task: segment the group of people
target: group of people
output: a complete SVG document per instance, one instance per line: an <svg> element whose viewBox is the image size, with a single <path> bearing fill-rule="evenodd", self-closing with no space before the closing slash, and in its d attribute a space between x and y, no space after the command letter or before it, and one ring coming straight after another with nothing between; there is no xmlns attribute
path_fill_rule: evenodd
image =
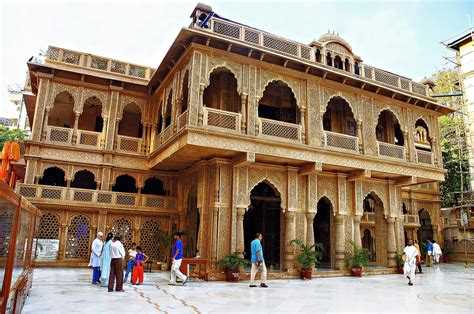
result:
<svg viewBox="0 0 474 314"><path fill-rule="evenodd" d="M141 247L133 243L127 254L121 240L121 236L108 233L104 242L103 239L103 233L99 232L92 244L92 250L89 265L93 267L92 284L99 284L103 287L107 286L109 292L114 291L114 284L116 292L123 292L123 282L127 280L130 273L132 273L131 284L139 284L143 283L143 267L148 258L143 252ZM128 257L127 266L127 270L125 276L123 270L123 260Z"/></svg>
<svg viewBox="0 0 474 314"><path fill-rule="evenodd" d="M416 271L418 268L418 273L422 274L421 261L421 252L418 240L414 241L410 239L408 243L403 252L404 256L404 273L408 280L408 285L412 286ZM435 240L427 239L426 242L426 265L431 266L433 262L439 264L440 257L442 254L442 250L439 244Z"/></svg>

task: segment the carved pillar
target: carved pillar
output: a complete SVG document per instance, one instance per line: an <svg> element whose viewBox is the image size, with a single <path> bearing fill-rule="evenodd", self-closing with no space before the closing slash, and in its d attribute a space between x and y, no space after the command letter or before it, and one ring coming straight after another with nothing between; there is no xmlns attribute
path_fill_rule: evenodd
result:
<svg viewBox="0 0 474 314"><path fill-rule="evenodd" d="M113 142L114 142L113 150L117 150L118 144L118 139L119 129L120 119L117 119L115 122L115 129Z"/></svg>
<svg viewBox="0 0 474 314"><path fill-rule="evenodd" d="M261 132L259 124L259 120L258 111L259 101L260 97L259 96L255 96L255 110L254 108L255 114L255 118L254 116L255 122L255 135L259 136L259 132Z"/></svg>
<svg viewBox="0 0 474 314"><path fill-rule="evenodd" d="M441 161L440 165L439 163L440 159L442 161L442 157L441 159L439 155L438 157L437 142L437 138L435 137L431 137L431 150L433 154L433 159L434 165L439 166L443 163Z"/></svg>
<svg viewBox="0 0 474 314"><path fill-rule="evenodd" d="M107 131L108 121L108 117L103 117L103 125L101 135L100 148L103 149L105 148L105 145L107 137Z"/></svg>
<svg viewBox="0 0 474 314"><path fill-rule="evenodd" d="M140 152L142 153L146 153L147 139L147 124L143 124L142 122L142 138Z"/></svg>
<svg viewBox="0 0 474 314"><path fill-rule="evenodd" d="M161 116L161 122L162 120L161 129L160 133L161 133L165 130L166 126L166 112L163 112Z"/></svg>
<svg viewBox="0 0 474 314"><path fill-rule="evenodd" d="M357 134L359 145L359 152L363 154L364 152L363 134L362 131L363 129L362 124L362 120L358 120L356 121L357 127Z"/></svg>
<svg viewBox="0 0 474 314"><path fill-rule="evenodd" d="M306 143L306 129L305 116L306 108L304 107L303 106L300 110L301 121L300 122L301 126L302 138L302 142L305 143Z"/></svg>
<svg viewBox="0 0 474 314"><path fill-rule="evenodd" d="M201 126L203 125L203 110L204 104L203 99L203 95L205 87L205 85L201 83L199 87L199 102L198 121L198 125Z"/></svg>
<svg viewBox="0 0 474 314"><path fill-rule="evenodd" d="M345 266L345 240L344 215L338 214L335 217L336 227L335 225L336 237L335 257L335 261L334 265L336 269L343 269Z"/></svg>
<svg viewBox="0 0 474 314"><path fill-rule="evenodd" d="M237 210L237 224L236 228L237 233L236 242L236 252L239 256L243 258L244 254L245 247L244 244L244 224L243 226L244 215L247 209L248 208L242 207L238 207Z"/></svg>
<svg viewBox="0 0 474 314"><path fill-rule="evenodd" d="M354 218L354 243L360 247L362 246L361 232L360 227L361 215L355 215Z"/></svg>
<svg viewBox="0 0 474 314"><path fill-rule="evenodd" d="M59 237L60 237L59 242L59 248L57 258L59 260L64 260L65 256L67 233L67 225L66 223L62 223L60 226L60 230Z"/></svg>
<svg viewBox="0 0 474 314"><path fill-rule="evenodd" d="M396 267L396 245L395 224L395 218L391 217L390 217L386 219L387 223L387 237L388 235L387 244L387 259L388 267Z"/></svg>
<svg viewBox="0 0 474 314"><path fill-rule="evenodd" d="M306 243L309 245L313 245L315 242L314 235L314 231L313 226L314 218L316 214L315 212L306 212L306 216L307 224L306 223L307 228L306 237Z"/></svg>
<svg viewBox="0 0 474 314"><path fill-rule="evenodd" d="M81 114L80 112L74 112L75 118L73 129L71 144L72 145L76 145L77 143L76 138L77 140L77 136L78 122L79 118Z"/></svg>
<svg viewBox="0 0 474 314"><path fill-rule="evenodd" d="M212 227L212 244L213 242L211 253L211 259L212 267L215 268L217 264L217 251L218 251L217 247L219 242L218 231L218 225L219 207L215 207L213 208Z"/></svg>
<svg viewBox="0 0 474 314"><path fill-rule="evenodd" d="M409 140L408 132L407 131L403 131L404 147L405 145L406 151L406 160L408 161L412 160L410 158L412 153L411 150L411 146Z"/></svg>
<svg viewBox="0 0 474 314"><path fill-rule="evenodd" d="M285 214L285 246L284 265L284 269L289 270L294 269L294 246L289 242L296 238L295 223L295 212L291 211L287 211Z"/></svg>
<svg viewBox="0 0 474 314"><path fill-rule="evenodd" d="M51 109L50 107L46 107L45 109L45 113L43 125L41 135L41 141L45 141L46 140L47 132L47 128L49 116L50 109Z"/></svg>
<svg viewBox="0 0 474 314"><path fill-rule="evenodd" d="M248 95L244 93L242 93L241 96L241 116L242 114L241 120L241 131L242 133L246 133L246 129L247 121L246 123L247 117L247 105L246 107Z"/></svg>
<svg viewBox="0 0 474 314"><path fill-rule="evenodd" d="M198 208L198 213L200 220L201 223L199 227L196 244L196 256L202 256L202 251L203 244L202 246L204 223L203 210L202 208ZM207 255L205 252L204 253Z"/></svg>
<svg viewBox="0 0 474 314"><path fill-rule="evenodd" d="M178 123L179 123L178 119L182 112L182 100L183 99L179 98L175 100L176 106L176 112L174 122L175 120L174 127L174 132L176 132L178 127Z"/></svg>

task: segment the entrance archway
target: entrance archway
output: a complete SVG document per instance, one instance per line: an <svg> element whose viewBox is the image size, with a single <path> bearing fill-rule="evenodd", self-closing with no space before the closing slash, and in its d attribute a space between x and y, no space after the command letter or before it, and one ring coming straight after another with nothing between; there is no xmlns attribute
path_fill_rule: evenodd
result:
<svg viewBox="0 0 474 314"><path fill-rule="evenodd" d="M195 257L198 252L198 240L200 221L199 211L197 207L197 184L194 184L189 191L187 202L186 225L186 246L185 250L186 257Z"/></svg>
<svg viewBox="0 0 474 314"><path fill-rule="evenodd" d="M368 246L364 247L371 251L371 261L375 263L378 266L387 266L387 249L388 245L387 236L387 225L384 213L384 205L381 199L375 192L371 192L365 197L363 202L364 214L364 222L361 221L361 227L363 231L363 236L366 236L364 229L369 229L372 246Z"/></svg>
<svg viewBox="0 0 474 314"><path fill-rule="evenodd" d="M373 237L371 232L369 229L365 229L363 233L362 242L362 247L366 249L368 249L371 254L370 258L370 262L375 262L376 260L375 245L374 241L375 241L374 237Z"/></svg>
<svg viewBox="0 0 474 314"><path fill-rule="evenodd" d="M244 230L245 252L245 258L250 260L251 256L250 245L252 240L254 240L257 232L262 233L263 237L262 244L265 263L268 268L280 269L280 243L281 217L282 214L280 205L281 201L280 195L272 186L265 182L262 182L253 188L250 195L251 203L248 210L244 216Z"/></svg>
<svg viewBox="0 0 474 314"><path fill-rule="evenodd" d="M314 237L315 243L321 243L323 246L322 257L321 262L321 266L331 266L332 259L331 258L331 235L332 205L329 199L323 197L318 201L317 208L317 213L314 218L313 223L313 227Z"/></svg>
<svg viewBox="0 0 474 314"><path fill-rule="evenodd" d="M433 239L433 229L429 212L425 209L421 209L418 214L419 214L420 227L418 230L418 240L421 242L419 243L424 242L428 239Z"/></svg>

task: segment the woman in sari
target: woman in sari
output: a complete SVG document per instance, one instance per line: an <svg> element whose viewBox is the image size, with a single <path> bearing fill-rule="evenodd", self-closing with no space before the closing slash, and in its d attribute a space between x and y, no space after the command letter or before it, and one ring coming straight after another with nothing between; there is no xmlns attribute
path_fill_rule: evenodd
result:
<svg viewBox="0 0 474 314"><path fill-rule="evenodd" d="M110 246L112 242L113 235L110 231L107 235L103 248L101 256L101 274L100 283L102 287L107 287L108 285L109 276L111 263L110 248Z"/></svg>

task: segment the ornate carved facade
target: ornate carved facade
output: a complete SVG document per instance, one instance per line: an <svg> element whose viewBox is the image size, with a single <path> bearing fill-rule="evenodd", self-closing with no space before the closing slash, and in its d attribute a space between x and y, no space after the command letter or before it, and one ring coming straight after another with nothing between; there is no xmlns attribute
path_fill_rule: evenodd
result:
<svg viewBox="0 0 474 314"><path fill-rule="evenodd" d="M122 233L126 243L141 242L147 254L158 261L163 256L152 240L154 230L159 228L165 231L184 230L186 254L208 258L207 271L216 273L218 260L234 251L246 257L252 234L258 231L264 233L264 250L273 269L296 270L295 248L288 243L295 238L308 242L321 241L326 248L324 263L333 268L344 268L344 255L353 241L372 250L375 265L395 266L395 252L401 250L407 237L416 238L420 226L418 211L428 211L431 217L432 235L438 240L439 195L437 183L444 178L438 141L439 135L437 118L451 110L436 103L420 84L364 64L343 39L333 34L326 34L308 46L210 15L210 9L199 5L193 13L193 23L181 31L162 63L156 70L111 59L50 46L45 64L29 64L33 95L26 97L33 133L27 145L25 182L17 188L45 213L40 227L46 239L57 237L60 244L56 263L72 265L86 261L91 240L97 231ZM424 128L425 146L417 146L419 127ZM425 183L430 188L418 188Z"/></svg>

